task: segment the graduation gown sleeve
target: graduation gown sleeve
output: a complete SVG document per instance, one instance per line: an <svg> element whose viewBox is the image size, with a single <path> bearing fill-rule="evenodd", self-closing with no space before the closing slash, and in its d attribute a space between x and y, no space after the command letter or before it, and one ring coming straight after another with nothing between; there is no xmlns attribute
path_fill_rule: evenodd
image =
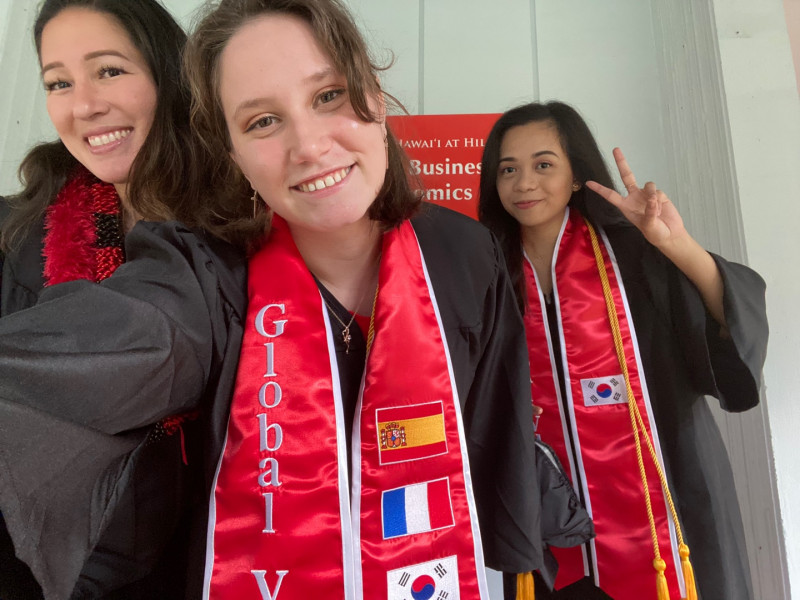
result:
<svg viewBox="0 0 800 600"><path fill-rule="evenodd" d="M525 572L541 565L540 516L540 495L536 473L530 384L522 326L512 290L499 248L494 246L498 269L484 300L479 344L482 350L473 381L466 399L464 418L471 464L475 480L489 482L493 485L475 484L475 496L482 525L487 531L484 545L487 555L487 565L497 570L513 573Z"/></svg>
<svg viewBox="0 0 800 600"><path fill-rule="evenodd" d="M44 265L44 260L42 255L44 231L43 220L40 220L31 227L29 232L17 248L6 256L0 250L0 317L4 316L35 304L38 293L44 285L43 271ZM4 198L0 197L0 224L2 224L11 210Z"/></svg>
<svg viewBox="0 0 800 600"><path fill-rule="evenodd" d="M658 311L668 319L673 338L678 342L685 357L693 387L699 393L717 398L722 408L731 412L739 412L754 407L758 402L768 336L764 281L756 272L745 266L712 254L723 280L723 305L728 332L722 335L720 327L707 310L697 289L673 264L656 249L642 239L637 240L643 268L654 300L658 305Z"/></svg>
<svg viewBox="0 0 800 600"><path fill-rule="evenodd" d="M145 576L161 555L175 529L182 500L180 449L173 442L161 457L153 454L152 425L165 417L196 409L226 348L239 342L228 338L229 324L244 307L243 301L230 302L220 291L243 286L244 263L227 250L221 253L178 224L139 223L126 238L127 262L102 284L75 281L44 289L36 306L0 318L0 508L19 557L31 567L47 598L69 598L92 556L98 560L91 571L107 581L87 581L86 593L94 597ZM117 539L105 543L104 536L111 526ZM143 474L141 464L153 465L158 471ZM92 555L99 545L107 551ZM231 272L241 270L238 282Z"/></svg>
<svg viewBox="0 0 800 600"><path fill-rule="evenodd" d="M732 472L723 440L706 400L706 396L715 396L726 411L743 411L758 404L768 333L765 304L765 284L759 275L747 267L714 256L724 283L723 303L729 335L721 334L720 327L707 311L695 286L665 257L631 227L607 231L616 255L632 313L667 472L689 547L701 596L743 600L753 597L742 522Z"/></svg>
<svg viewBox="0 0 800 600"><path fill-rule="evenodd" d="M727 261L723 257L712 255L722 275L724 287L723 303L729 336L720 336L718 327L709 316L710 325L707 329L707 339L715 389L712 395L718 398L723 409L732 412L738 412L754 407L758 402L762 379L762 371L766 356L768 333L765 298L765 282L757 273L745 266Z"/></svg>

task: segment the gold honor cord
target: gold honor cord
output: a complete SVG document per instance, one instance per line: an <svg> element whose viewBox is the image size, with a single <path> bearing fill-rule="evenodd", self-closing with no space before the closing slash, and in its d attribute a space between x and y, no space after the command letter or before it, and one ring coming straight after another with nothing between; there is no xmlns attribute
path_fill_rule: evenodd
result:
<svg viewBox="0 0 800 600"><path fill-rule="evenodd" d="M374 324L375 314L375 310L377 303L379 288L379 283L376 287L370 318L369 326L367 335L366 346L366 355L368 356L372 344L374 340L375 333Z"/></svg>
<svg viewBox="0 0 800 600"><path fill-rule="evenodd" d="M687 592L686 600L697 600L696 588L693 569L689 560L689 548L684 542L677 514L664 472L644 424L630 384L626 359L618 319L602 253L600 249L596 233L592 225L584 219L588 228L602 285L617 355L625 380L628 398L628 405L637 453L637 459L641 476L654 550L653 566L657 572L658 600L669 600L669 593L665 574L666 564L661 557L641 447L640 430L645 441L665 494L678 539L681 564Z"/></svg>

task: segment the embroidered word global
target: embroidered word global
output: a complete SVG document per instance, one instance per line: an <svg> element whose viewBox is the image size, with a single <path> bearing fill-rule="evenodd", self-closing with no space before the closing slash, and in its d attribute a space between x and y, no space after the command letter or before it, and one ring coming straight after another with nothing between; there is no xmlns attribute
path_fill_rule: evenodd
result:
<svg viewBox="0 0 800 600"><path fill-rule="evenodd" d="M283 442L283 432L279 423L268 423L268 411L278 406L282 399L282 389L277 379L270 379L260 386L258 394L259 405L265 410L256 415L259 423L260 452L278 452ZM255 320L256 331L262 336L268 339L275 339L282 335L288 319L267 320L267 313L277 310L281 316L285 316L285 304L269 304L260 309ZM280 486L278 459L274 456L260 458L259 463L258 485L262 488L276 488ZM271 593L266 582L266 571L254 570L250 572L256 578L263 600L273 600L277 599L281 584L288 570L277 570L278 579L274 589ZM265 501L265 519L262 533L269 534L275 533L273 521L273 491L262 493ZM264 344L266 351L266 369L263 378L276 378L275 365L275 341L269 341ZM270 441L270 433L274 434Z"/></svg>

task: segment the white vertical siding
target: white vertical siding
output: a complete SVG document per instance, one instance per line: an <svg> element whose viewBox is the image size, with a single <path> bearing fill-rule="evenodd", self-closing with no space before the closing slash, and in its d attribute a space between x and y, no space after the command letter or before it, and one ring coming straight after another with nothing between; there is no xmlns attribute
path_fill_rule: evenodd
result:
<svg viewBox="0 0 800 600"><path fill-rule="evenodd" d="M348 4L359 22L376 61L380 66L387 66L393 57L394 61L390 69L381 73L381 84L401 102L410 114L419 114L422 101L420 73L421 28L420 24L422 0L405 0L401 2L377 2L373 0L351 0Z"/></svg>
<svg viewBox="0 0 800 600"><path fill-rule="evenodd" d="M490 2L455 0L427 0L424 4L424 114L473 113L501 112L515 103L533 99L535 94L532 65L534 51L529 0L495 0Z"/></svg>
<svg viewBox="0 0 800 600"><path fill-rule="evenodd" d="M770 346L765 372L770 427L786 551L791 597L800 598L800 456L797 443L800 424L796 378L800 353L800 322L797 305L800 294L800 239L796 231L800 216L800 109L783 7L780 0L745 1L741 0L713 0L741 209L749 261L767 280L767 305L770 322ZM763 514L754 514L754 524L763 526Z"/></svg>
<svg viewBox="0 0 800 600"><path fill-rule="evenodd" d="M616 145L623 149L639 182L654 181L670 194L674 188L663 145L663 139L660 80L656 67L657 51L652 31L650 0L616 0L611 3L592 0L537 0L536 7L540 92L542 100L558 99L571 104L578 109L590 124L615 178L619 182L611 151Z"/></svg>
<svg viewBox="0 0 800 600"><path fill-rule="evenodd" d="M678 4L665 0L654 0L654 30L662 51L659 66L660 78L669 84L662 86L665 112L665 144L670 165L676 174L675 181L681 212L688 227L704 246L733 260L746 261L745 242L735 167L733 161L731 138L713 6L704 2ZM765 404L740 415L731 415L721 410L712 398L710 402L729 451L745 523L745 531L755 590L758 598L786 598L785 581L777 516L770 508L777 504L771 442Z"/></svg>
<svg viewBox="0 0 800 600"><path fill-rule="evenodd" d="M19 190L16 172L28 148L37 142L55 139L55 134L46 112L44 94L39 74L39 68L31 33L37 3L17 0L9 0L4 4L0 3L0 18L5 18L0 24L0 78L3 83L3 91L0 95L0 195Z"/></svg>

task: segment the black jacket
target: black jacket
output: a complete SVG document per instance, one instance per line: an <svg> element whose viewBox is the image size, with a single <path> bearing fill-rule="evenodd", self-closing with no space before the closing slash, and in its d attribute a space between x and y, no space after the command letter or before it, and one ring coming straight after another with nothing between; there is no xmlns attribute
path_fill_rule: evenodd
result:
<svg viewBox="0 0 800 600"><path fill-rule="evenodd" d="M17 546L16 553L28 564L49 598L182 598L187 559L186 540L192 529L191 516L205 503L203 442L211 421L226 411L238 356L245 305L245 264L243 256L227 244L199 237L177 223L140 223L125 239L127 262L103 285L79 280L42 290L41 227L34 229L17 252L4 258L0 288L0 472L0 510ZM0 598L41 598L42 592L23 563L15 559L6 528L0 527ZM186 422L171 436L153 425L164 417L199 409L201 418ZM94 392L87 398L86 381L96 381Z"/></svg>

